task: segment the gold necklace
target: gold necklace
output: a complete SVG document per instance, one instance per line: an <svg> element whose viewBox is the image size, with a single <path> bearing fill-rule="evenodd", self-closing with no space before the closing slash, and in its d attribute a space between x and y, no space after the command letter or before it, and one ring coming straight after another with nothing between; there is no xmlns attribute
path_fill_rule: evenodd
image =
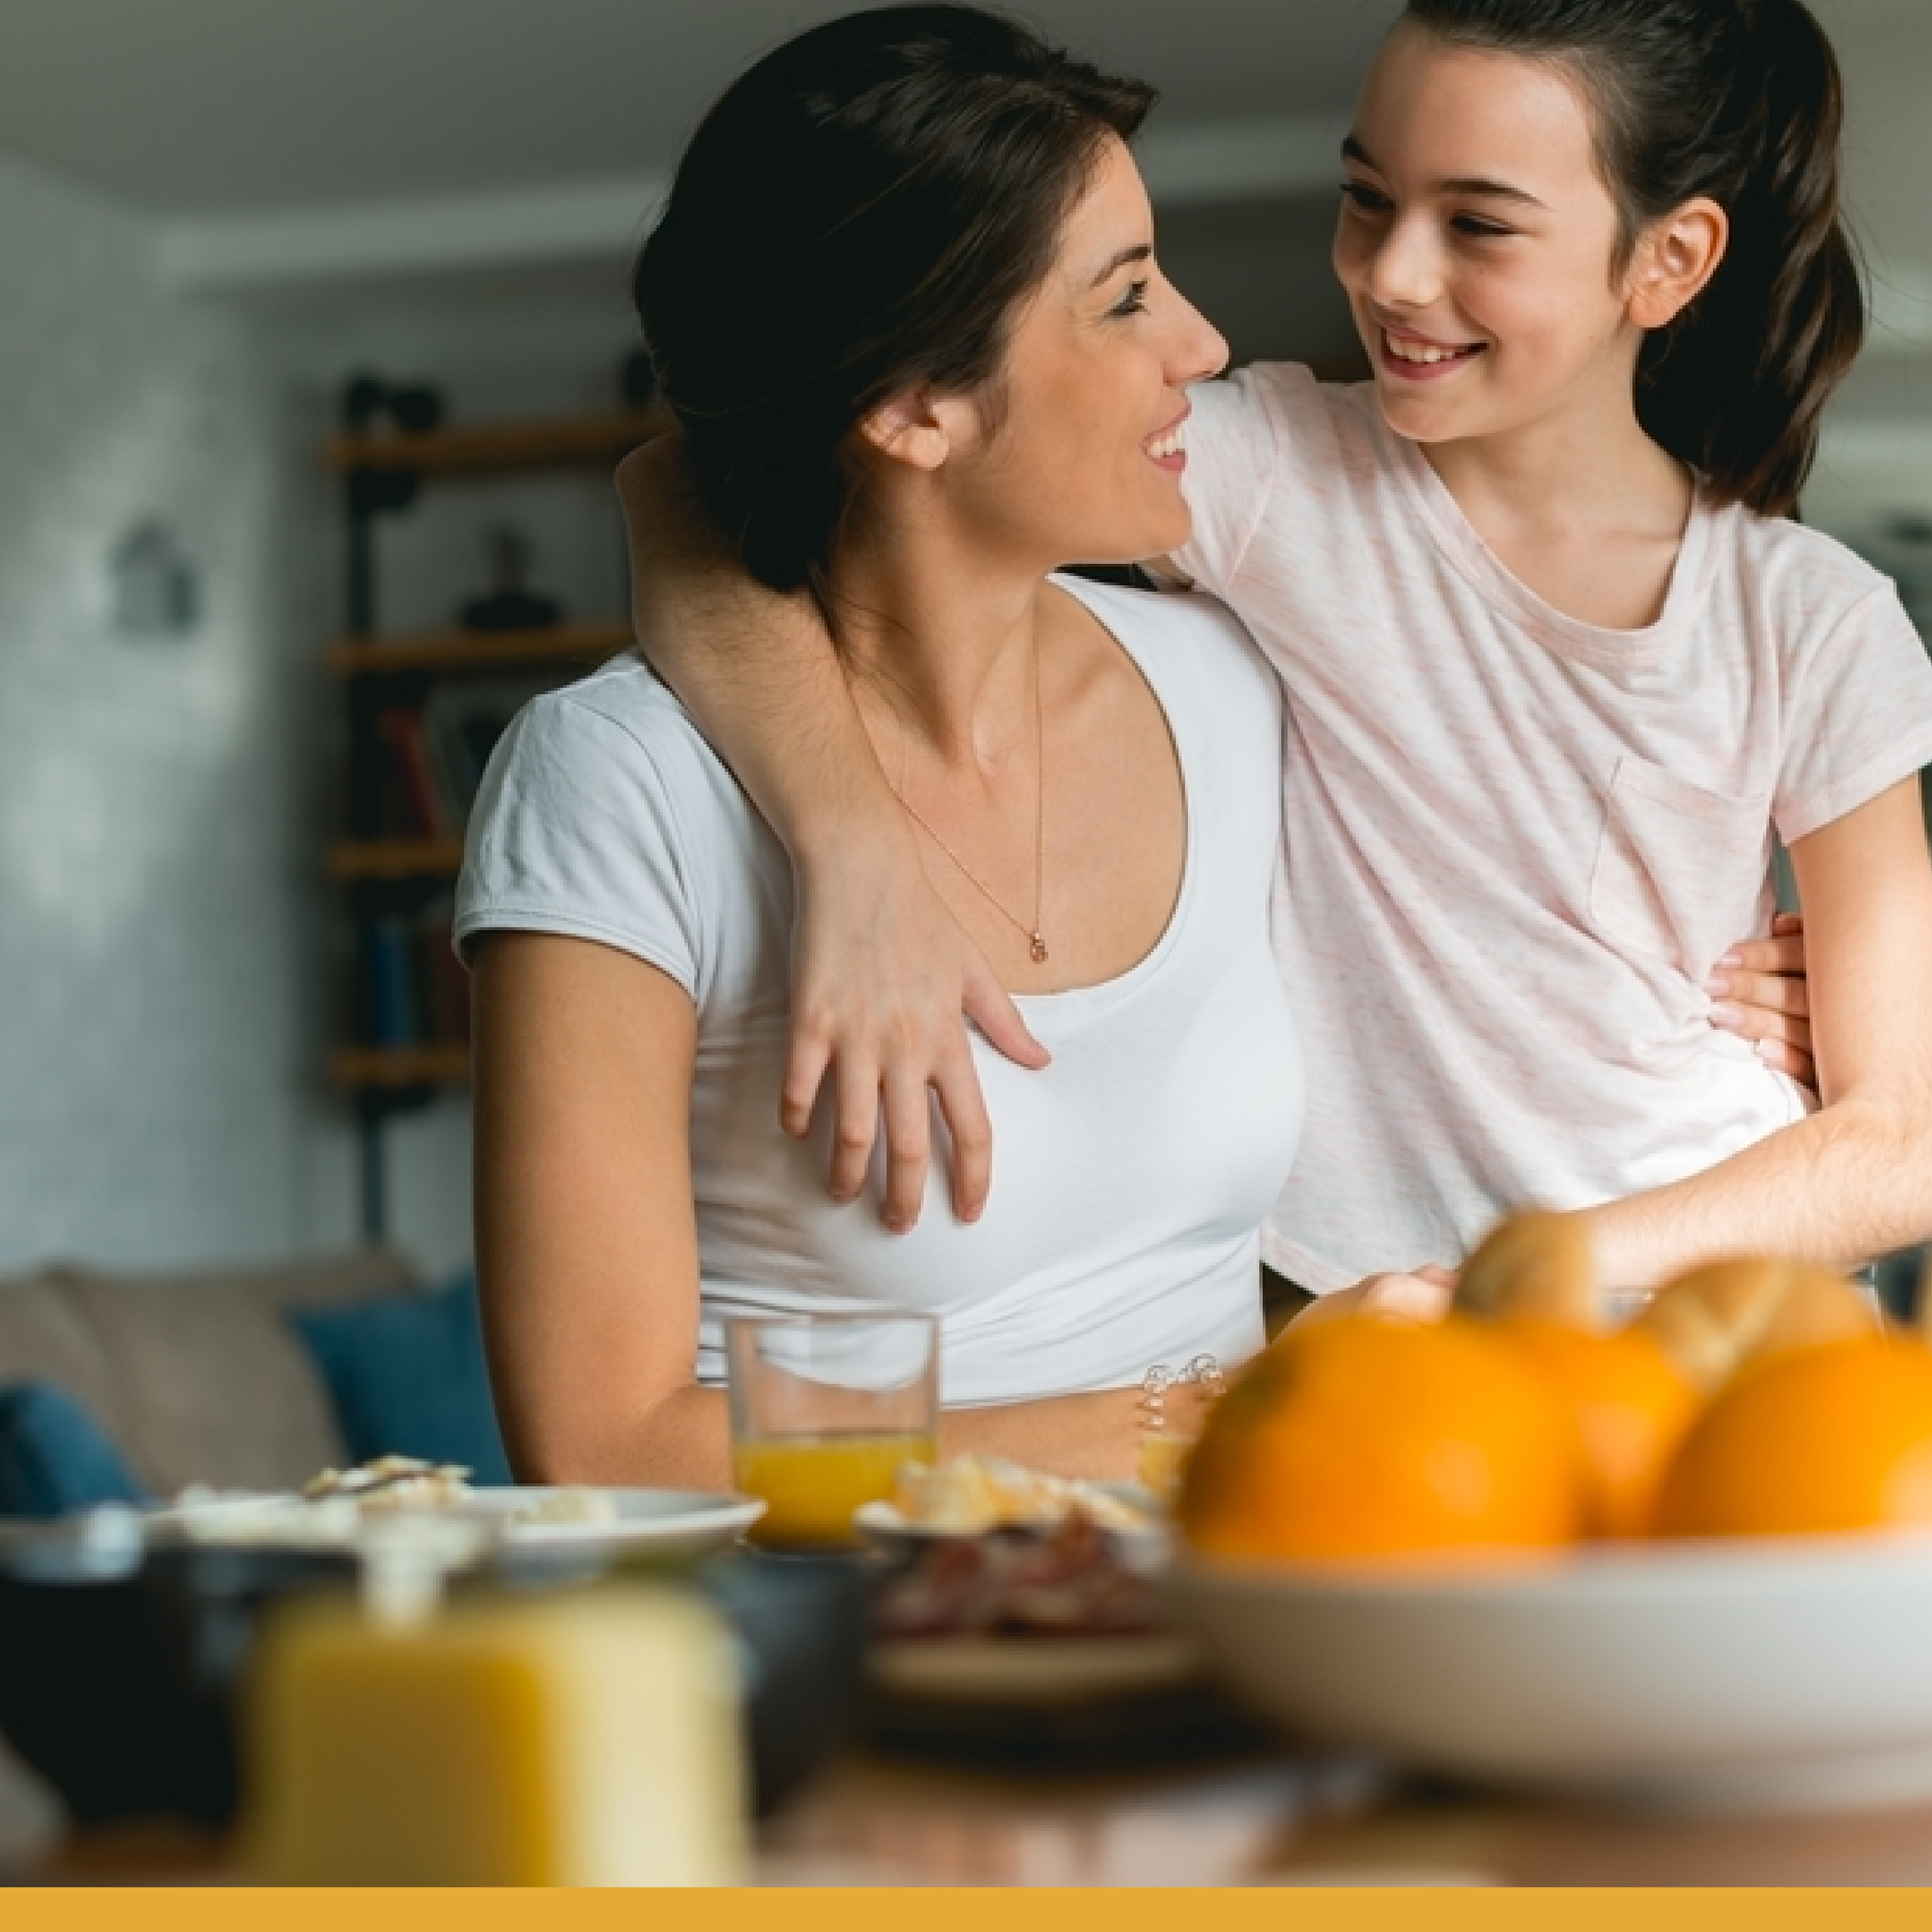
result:
<svg viewBox="0 0 1932 1932"><path fill-rule="evenodd" d="M1030 940L1030 956L1035 964L1046 964L1050 956L1041 930L1044 871L1044 814L1043 709L1041 696L1040 654L1036 635L1034 644L1033 664L1036 738L1036 865L1034 914L1030 926L1012 912L908 800L898 784L891 787L905 812L928 836L968 881L1006 920Z"/></svg>

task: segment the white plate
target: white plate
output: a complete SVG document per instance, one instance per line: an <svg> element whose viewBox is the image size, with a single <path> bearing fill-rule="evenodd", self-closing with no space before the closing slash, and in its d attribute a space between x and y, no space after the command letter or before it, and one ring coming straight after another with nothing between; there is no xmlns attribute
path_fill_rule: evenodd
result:
<svg viewBox="0 0 1932 1932"><path fill-rule="evenodd" d="M1649 1804L1723 1810L1828 1808L1932 1798L1932 1540L1845 1538L1611 1549L1507 1570L1426 1572L1181 1561L1169 1576L1172 1607L1201 1637L1218 1673L1253 1706L1293 1731L1367 1748L1418 1766L1504 1781L1553 1784Z"/></svg>
<svg viewBox="0 0 1932 1932"><path fill-rule="evenodd" d="M611 1514L601 1520L515 1522L505 1519L567 1494L563 1488L526 1486L478 1488L459 1503L421 1513L372 1511L363 1519L332 1498L307 1510L297 1495L224 1496L162 1507L145 1515L149 1531L201 1543L340 1550L355 1546L362 1535L362 1523L394 1522L409 1513L487 1526L501 1547L517 1551L649 1551L663 1555L692 1555L731 1543L766 1512L764 1501L737 1493L614 1487L582 1492L608 1499Z"/></svg>

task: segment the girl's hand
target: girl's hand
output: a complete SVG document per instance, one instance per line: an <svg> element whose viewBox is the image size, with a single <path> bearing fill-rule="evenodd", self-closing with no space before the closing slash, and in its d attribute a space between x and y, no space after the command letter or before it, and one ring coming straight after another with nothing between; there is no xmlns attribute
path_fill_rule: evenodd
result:
<svg viewBox="0 0 1932 1932"><path fill-rule="evenodd" d="M1021 1066L1039 1070L1051 1058L1028 1030L1004 987L928 882L915 848L892 844L880 851L847 854L829 871L800 868L790 1046L781 1101L781 1124L789 1135L805 1136L821 1090L830 1085L833 1111L830 1192L841 1203L859 1198L882 1124L886 1146L883 1222L893 1233L908 1232L920 1216L932 1154L932 1096L950 1142L950 1200L957 1218L970 1223L982 1213L991 1184L992 1134L963 1020L971 1022L995 1048Z"/></svg>
<svg viewBox="0 0 1932 1932"><path fill-rule="evenodd" d="M1813 1054L1802 914L1782 913L1774 920L1772 938L1739 944L1726 954L1705 985L1713 998L1712 1024L1755 1042L1760 1057L1816 1095L1816 1074Z"/></svg>
<svg viewBox="0 0 1932 1932"><path fill-rule="evenodd" d="M1424 1323L1441 1321L1449 1312L1455 1286L1454 1273L1436 1264L1425 1264L1409 1272L1375 1274L1353 1286L1317 1298L1292 1322L1290 1327L1360 1315L1372 1315Z"/></svg>

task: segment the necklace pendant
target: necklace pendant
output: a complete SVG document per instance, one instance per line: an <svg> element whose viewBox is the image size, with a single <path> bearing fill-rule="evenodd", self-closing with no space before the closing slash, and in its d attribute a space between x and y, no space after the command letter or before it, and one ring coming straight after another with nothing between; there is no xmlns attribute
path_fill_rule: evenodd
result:
<svg viewBox="0 0 1932 1932"><path fill-rule="evenodd" d="M1042 937L1037 931L1030 934L1030 957L1034 964L1046 964L1049 958L1048 949Z"/></svg>

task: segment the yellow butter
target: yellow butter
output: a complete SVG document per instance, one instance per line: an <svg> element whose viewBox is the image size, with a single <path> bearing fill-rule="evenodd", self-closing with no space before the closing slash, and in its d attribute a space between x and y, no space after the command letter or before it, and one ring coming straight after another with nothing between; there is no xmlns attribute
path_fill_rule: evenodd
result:
<svg viewBox="0 0 1932 1932"><path fill-rule="evenodd" d="M419 1623L388 1628L347 1600L295 1605L266 1630L249 1688L244 1852L254 1876L284 1884L700 1886L735 1882L744 1873L746 1802L733 1640L705 1605L670 1588L615 1586L549 1598L458 1600Z"/></svg>

